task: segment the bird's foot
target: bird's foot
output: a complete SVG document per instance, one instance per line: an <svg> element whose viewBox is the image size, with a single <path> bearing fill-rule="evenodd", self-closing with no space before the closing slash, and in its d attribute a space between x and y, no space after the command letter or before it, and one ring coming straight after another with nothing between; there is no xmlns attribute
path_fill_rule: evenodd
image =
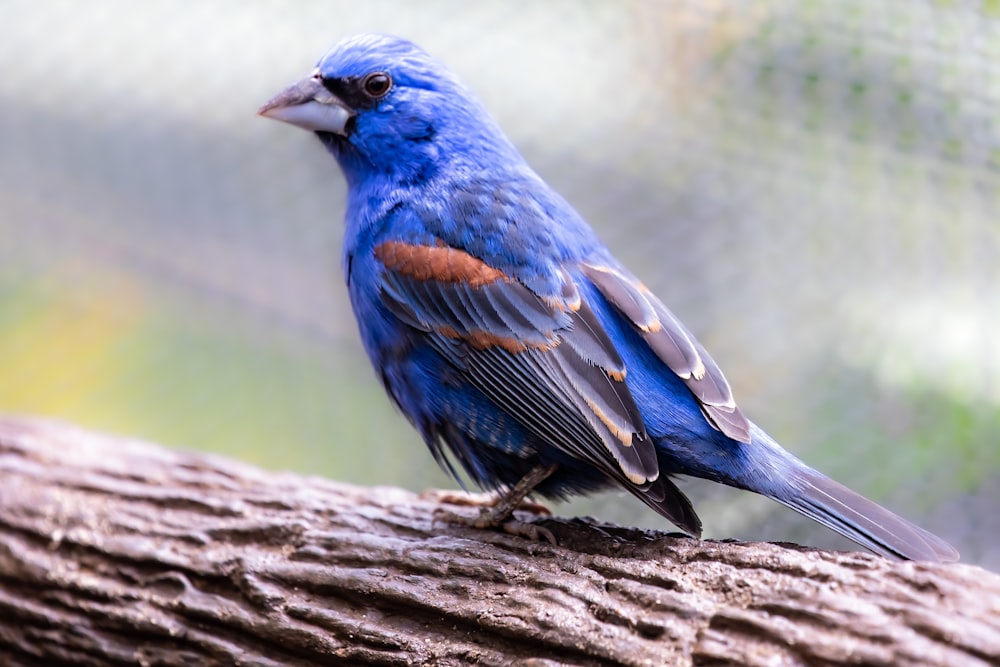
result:
<svg viewBox="0 0 1000 667"><path fill-rule="evenodd" d="M506 533L536 541L544 540L556 546L557 541L553 533L548 529L529 522L519 520L508 514L506 518L496 511L496 506L483 506L477 514L472 516L457 513L441 508L434 512L434 520L479 529L500 528Z"/></svg>
<svg viewBox="0 0 1000 667"><path fill-rule="evenodd" d="M427 489L418 496L423 500L444 504L465 507L492 508L501 501L503 494L498 492L474 493L441 489ZM552 512L546 505L525 497L513 510L518 511L523 511L542 516L551 516ZM444 513L448 510L437 510Z"/></svg>
<svg viewBox="0 0 1000 667"><path fill-rule="evenodd" d="M548 529L515 519L511 516L515 510L523 509L538 514L552 514L545 506L529 501L525 501L526 496L542 481L551 475L556 469L555 465L535 467L512 488L502 495L486 494L454 494L442 493L435 498L441 502L470 506L479 506L480 510L476 516L463 515L441 508L435 511L433 519L480 529L489 528L502 528L505 532L537 541L544 539L552 544L557 544L555 537Z"/></svg>

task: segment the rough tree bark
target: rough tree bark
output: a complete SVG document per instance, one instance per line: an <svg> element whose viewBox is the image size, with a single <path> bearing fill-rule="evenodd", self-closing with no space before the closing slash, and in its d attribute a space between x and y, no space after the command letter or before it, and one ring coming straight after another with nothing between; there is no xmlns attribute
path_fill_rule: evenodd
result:
<svg viewBox="0 0 1000 667"><path fill-rule="evenodd" d="M289 474L271 474L234 462L86 432L65 424L0 418L0 665L147 665L464 664L605 665L1000 665L1000 577L972 566L895 563L861 553L832 553L778 545L710 542L572 520L544 519L561 546L433 522L437 502L394 488L361 488Z"/></svg>

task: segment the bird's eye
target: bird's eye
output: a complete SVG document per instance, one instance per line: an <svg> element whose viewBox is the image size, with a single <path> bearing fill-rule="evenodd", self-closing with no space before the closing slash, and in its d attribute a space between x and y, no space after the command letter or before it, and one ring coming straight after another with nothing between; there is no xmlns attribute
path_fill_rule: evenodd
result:
<svg viewBox="0 0 1000 667"><path fill-rule="evenodd" d="M392 80L389 74L384 72L376 72L367 75L362 82L362 86L365 93L373 99L378 99L386 95L390 90L392 86Z"/></svg>

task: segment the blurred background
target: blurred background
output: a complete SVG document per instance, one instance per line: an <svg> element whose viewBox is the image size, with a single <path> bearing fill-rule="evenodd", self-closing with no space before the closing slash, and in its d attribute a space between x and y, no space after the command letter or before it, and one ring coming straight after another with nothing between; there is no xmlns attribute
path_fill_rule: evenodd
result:
<svg viewBox="0 0 1000 667"><path fill-rule="evenodd" d="M693 330L725 370L745 411L800 457L957 544L967 562L1000 567L1000 2L885 0L597 2L252 2L0 1L0 412L43 415L174 446L219 452L273 469L293 469L362 484L454 487L381 392L360 345L338 263L345 190L336 164L310 134L254 116L260 103L307 72L333 41L362 30L408 36L453 67L477 91L536 169L581 210L611 247ZM704 482L684 483L706 523L706 536L795 541L849 549L851 544L772 502ZM555 510L668 529L666 522L629 497L609 493Z"/></svg>

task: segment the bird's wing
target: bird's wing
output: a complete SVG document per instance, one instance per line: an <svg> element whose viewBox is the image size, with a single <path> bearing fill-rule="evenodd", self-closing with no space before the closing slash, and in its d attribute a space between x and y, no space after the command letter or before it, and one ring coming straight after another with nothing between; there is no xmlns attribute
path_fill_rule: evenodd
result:
<svg viewBox="0 0 1000 667"><path fill-rule="evenodd" d="M375 255L384 268L380 295L387 309L406 324L426 334L431 342L461 370L467 380L532 432L570 454L641 487L655 481L659 475L656 453L634 400L624 380L626 371L622 360L588 305L583 303L571 279L566 274L562 295L543 299L519 281L462 250L444 245L418 245L389 240L375 247Z"/></svg>
<svg viewBox="0 0 1000 667"><path fill-rule="evenodd" d="M722 372L698 341L655 295L638 280L621 269L603 265L583 263L580 267L583 273L614 307L632 323L652 350L687 386L698 400L703 412L711 424L733 439L750 443L750 423L736 404L729 384Z"/></svg>

